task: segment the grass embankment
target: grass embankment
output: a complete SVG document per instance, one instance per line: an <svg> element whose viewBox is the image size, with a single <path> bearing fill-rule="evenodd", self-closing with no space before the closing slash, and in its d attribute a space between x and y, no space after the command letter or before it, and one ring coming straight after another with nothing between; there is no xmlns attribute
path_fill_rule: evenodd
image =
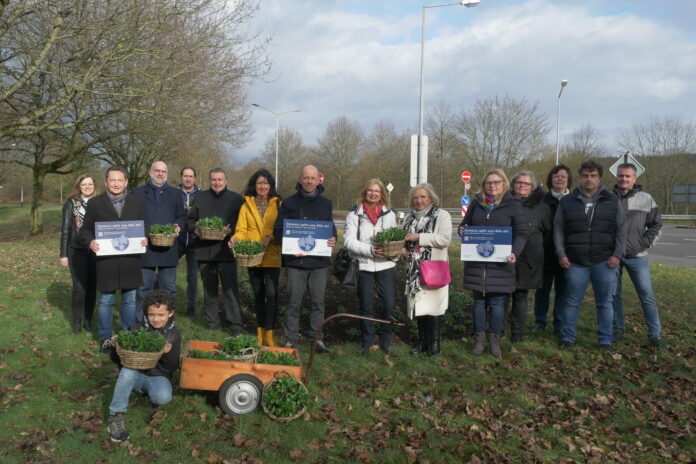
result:
<svg viewBox="0 0 696 464"><path fill-rule="evenodd" d="M309 386L313 401L307 417L288 424L276 423L260 412L236 418L221 414L215 394L175 389L173 401L162 408L166 416L148 424L144 399L137 399L126 416L131 442L114 446L106 433L106 418L117 370L105 356L98 353L95 333L69 334L70 279L67 271L58 266L58 237L55 230L31 239L16 239L19 231L27 230L26 208L20 217L13 209L0 208L0 327L0 462L278 462L453 462L692 462L696 454L695 363L696 345L693 326L696 271L655 266L652 271L666 339L671 349L660 352L649 351L636 295L626 281L627 337L609 355L596 350L594 313L589 296L583 308L577 348L560 352L550 332L529 335L526 342L513 346L505 339L502 360L470 355L471 339L445 340L441 357L409 357L406 345L396 345L396 355L387 360L377 352L358 358L356 344L333 345L333 354L316 358ZM177 319L184 339L221 340L225 332L203 330L203 320ZM179 295L184 294L184 267L179 272ZM55 225L58 209L47 211L47 220ZM301 347L302 359L308 359L307 346Z"/></svg>

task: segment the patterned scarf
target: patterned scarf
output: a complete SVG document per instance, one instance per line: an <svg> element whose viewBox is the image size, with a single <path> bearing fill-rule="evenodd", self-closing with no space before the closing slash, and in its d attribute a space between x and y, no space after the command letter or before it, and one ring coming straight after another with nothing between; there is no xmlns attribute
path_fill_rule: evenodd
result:
<svg viewBox="0 0 696 464"><path fill-rule="evenodd" d="M406 294L408 297L408 313L411 318L414 313L414 308L415 296L421 289L419 281L419 266L420 262L430 260L432 251L431 247L420 246L408 241L406 247L411 254L411 259L408 264L408 268L406 278ZM437 215L439 208L433 204L430 210L421 219L417 219L415 210L405 219L403 227L408 233L430 233L434 232Z"/></svg>
<svg viewBox="0 0 696 464"><path fill-rule="evenodd" d="M72 199L73 208L73 216L75 223L75 232L79 232L83 224L84 220L85 211L89 198L82 195Z"/></svg>
<svg viewBox="0 0 696 464"><path fill-rule="evenodd" d="M380 215L382 208L381 202L379 203L373 208L369 206L365 201L362 205L365 213L373 225L376 225Z"/></svg>
<svg viewBox="0 0 696 464"><path fill-rule="evenodd" d="M263 219L269 204L269 200L263 201L258 198L259 197L254 197L254 201L257 207L257 209L261 218Z"/></svg>
<svg viewBox="0 0 696 464"><path fill-rule="evenodd" d="M486 205L486 211L490 213L496 206L496 201L497 201L494 197L490 197L487 195L485 195Z"/></svg>

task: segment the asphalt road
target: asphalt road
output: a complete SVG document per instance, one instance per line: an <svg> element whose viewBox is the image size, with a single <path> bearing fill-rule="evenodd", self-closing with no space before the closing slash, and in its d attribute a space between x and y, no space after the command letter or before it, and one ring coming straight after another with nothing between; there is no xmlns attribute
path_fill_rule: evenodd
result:
<svg viewBox="0 0 696 464"><path fill-rule="evenodd" d="M665 224L660 238L654 247L649 250L648 258L650 263L657 264L661 264L670 266L696 269L696 229L677 228L675 224ZM343 229L346 221L340 220L335 221L338 228ZM454 225L453 228L452 237L454 241L459 239Z"/></svg>

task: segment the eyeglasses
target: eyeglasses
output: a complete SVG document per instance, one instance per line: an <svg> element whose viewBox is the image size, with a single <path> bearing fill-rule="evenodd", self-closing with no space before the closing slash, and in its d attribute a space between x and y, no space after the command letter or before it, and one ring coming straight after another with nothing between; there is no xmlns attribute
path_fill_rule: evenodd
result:
<svg viewBox="0 0 696 464"><path fill-rule="evenodd" d="M485 181L484 184L486 186L497 186L502 184L504 182L501 180L496 180L492 181Z"/></svg>
<svg viewBox="0 0 696 464"><path fill-rule="evenodd" d="M517 185L519 185L531 187L533 184L529 182L517 181L514 183Z"/></svg>

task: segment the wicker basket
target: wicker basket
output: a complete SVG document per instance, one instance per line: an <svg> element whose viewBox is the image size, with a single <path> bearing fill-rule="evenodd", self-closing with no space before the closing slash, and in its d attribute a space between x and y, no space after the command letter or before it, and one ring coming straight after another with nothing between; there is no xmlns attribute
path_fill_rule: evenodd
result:
<svg viewBox="0 0 696 464"><path fill-rule="evenodd" d="M249 347L244 350L242 354L237 356L233 356L232 359L233 361L255 363L257 359L259 353L257 348Z"/></svg>
<svg viewBox="0 0 696 464"><path fill-rule="evenodd" d="M270 418L276 421L281 422L289 422L294 420L302 416L306 410L306 406L295 412L292 416L286 417L280 417L276 416L270 412L263 401L263 397L264 397L268 389L276 382L279 377L287 375L287 376L291 376L291 374L285 371L280 371L275 373L275 378L265 385L263 391L261 404L264 411ZM307 389L303 382L298 380L298 382L306 391Z"/></svg>
<svg viewBox="0 0 696 464"><path fill-rule="evenodd" d="M155 368L164 351L164 348L157 352L139 352L127 350L121 347L116 340L113 344L120 359L120 364L127 368L137 370L143 370Z"/></svg>
<svg viewBox="0 0 696 464"><path fill-rule="evenodd" d="M224 239L230 232L229 226L226 226L222 229L218 229L206 228L200 227L196 228L197 234L202 240L207 240L220 241Z"/></svg>
<svg viewBox="0 0 696 464"><path fill-rule="evenodd" d="M261 264L264 256L264 252L259 253L254 255L247 255L237 254L233 248L233 253L235 257L238 264L243 267L252 267L257 266Z"/></svg>
<svg viewBox="0 0 696 464"><path fill-rule="evenodd" d="M395 241L388 242L383 245L385 257L390 258L395 258L401 256L403 253L405 245L405 240Z"/></svg>
<svg viewBox="0 0 696 464"><path fill-rule="evenodd" d="M177 234L149 234L150 242L151 246L169 247L173 245L177 239L179 235Z"/></svg>

